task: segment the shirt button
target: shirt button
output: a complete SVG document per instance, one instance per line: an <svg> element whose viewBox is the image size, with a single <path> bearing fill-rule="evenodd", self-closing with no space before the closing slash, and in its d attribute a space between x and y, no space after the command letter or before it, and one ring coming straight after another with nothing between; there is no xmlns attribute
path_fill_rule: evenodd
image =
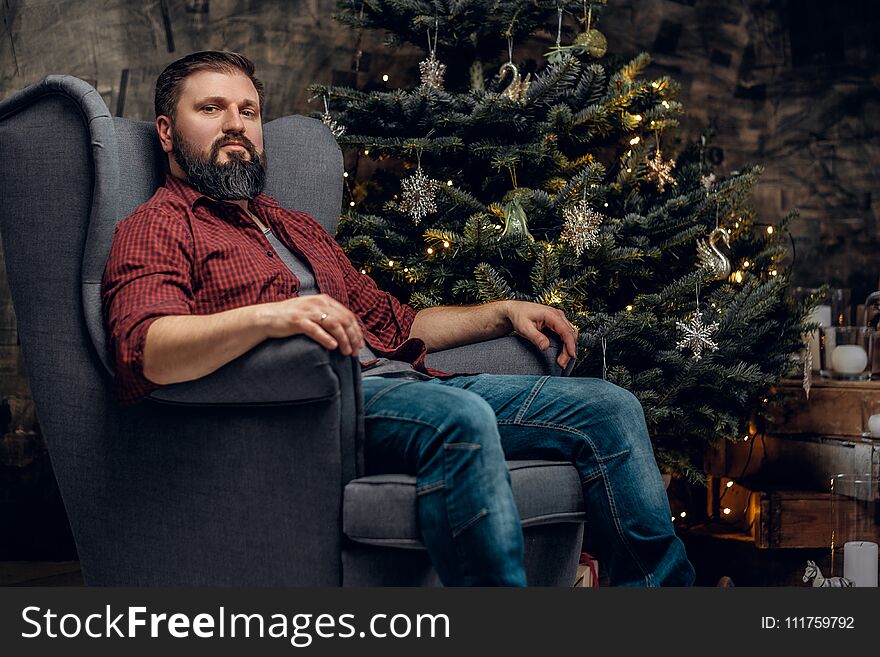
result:
<svg viewBox="0 0 880 657"><path fill-rule="evenodd" d="M267 256L271 258L274 257L274 253L272 251L268 250L266 252Z"/></svg>

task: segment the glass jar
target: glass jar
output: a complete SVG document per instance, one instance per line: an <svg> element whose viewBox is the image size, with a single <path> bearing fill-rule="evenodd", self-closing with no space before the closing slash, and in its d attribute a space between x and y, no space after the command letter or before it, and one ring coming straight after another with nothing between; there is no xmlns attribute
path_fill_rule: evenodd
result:
<svg viewBox="0 0 880 657"><path fill-rule="evenodd" d="M820 329L820 358L821 362L820 371L821 376L834 379L858 381L869 380L871 376L871 369L875 331L869 328L848 326L842 327L831 326Z"/></svg>

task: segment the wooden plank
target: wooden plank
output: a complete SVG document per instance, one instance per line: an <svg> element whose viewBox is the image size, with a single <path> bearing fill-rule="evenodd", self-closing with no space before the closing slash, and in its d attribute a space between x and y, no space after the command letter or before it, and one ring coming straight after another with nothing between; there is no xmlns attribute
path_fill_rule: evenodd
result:
<svg viewBox="0 0 880 657"><path fill-rule="evenodd" d="M778 403L779 411L767 428L771 433L784 434L819 434L857 437L863 435L864 425L863 417L865 405L871 403L880 404L880 381L870 381L858 382L817 379L812 386L809 400L805 396L801 382L784 382L771 392Z"/></svg>
<svg viewBox="0 0 880 657"><path fill-rule="evenodd" d="M767 491L754 490L749 493L749 506L746 516L755 545L758 549L797 548L831 548L833 542L839 548L846 540L880 540L880 527L876 515L877 503L832 496L830 492L776 490Z"/></svg>

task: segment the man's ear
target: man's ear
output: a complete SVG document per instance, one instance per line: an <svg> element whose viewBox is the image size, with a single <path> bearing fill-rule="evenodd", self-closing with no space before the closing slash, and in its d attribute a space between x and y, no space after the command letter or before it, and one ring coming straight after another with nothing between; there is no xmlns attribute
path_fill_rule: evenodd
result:
<svg viewBox="0 0 880 657"><path fill-rule="evenodd" d="M172 120L167 116L161 115L156 118L156 127L162 148L165 153L171 153L173 149L172 143L173 133L173 125Z"/></svg>

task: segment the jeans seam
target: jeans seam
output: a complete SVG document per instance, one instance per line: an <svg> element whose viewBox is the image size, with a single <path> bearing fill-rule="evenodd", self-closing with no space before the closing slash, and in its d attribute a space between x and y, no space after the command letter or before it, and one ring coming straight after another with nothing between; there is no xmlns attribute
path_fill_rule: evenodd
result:
<svg viewBox="0 0 880 657"><path fill-rule="evenodd" d="M403 422L407 422L427 427L431 429L436 433L440 430L431 423L418 419L407 417L403 417L394 415L390 415L385 413L379 414L371 414L365 415L365 420L382 419L388 419Z"/></svg>
<svg viewBox="0 0 880 657"><path fill-rule="evenodd" d="M549 376L543 376L534 385L527 398L519 410L514 419L515 424L521 422L523 417L538 394L545 383L549 380Z"/></svg>
<svg viewBox="0 0 880 657"><path fill-rule="evenodd" d="M596 458L598 466L598 475L589 479L591 481L602 478L614 526L620 540L625 547L631 558L645 578L646 582L650 582L650 575L644 567L632 549L620 524L620 519L604 464L617 457L627 453L627 450L601 458L595 444L586 433L566 425L543 422L523 422L515 420L498 420L499 424L504 424L531 427L550 428L574 434L582 438L589 446Z"/></svg>
<svg viewBox="0 0 880 657"><path fill-rule="evenodd" d="M416 491L417 496L427 494L437 490L445 488L445 479L441 479L441 480L427 484L417 486Z"/></svg>
<svg viewBox="0 0 880 657"><path fill-rule="evenodd" d="M417 382L416 380L403 380L388 386L377 393L363 406L365 415L369 408L373 406L377 401L387 394L395 390L404 385Z"/></svg>
<svg viewBox="0 0 880 657"><path fill-rule="evenodd" d="M626 548L630 556L645 578L647 583L649 574L633 551L620 524L620 518L611 488L610 483L604 463L600 461L599 466L603 484L605 489L615 526L617 530L619 538ZM593 449L592 441L589 441Z"/></svg>
<svg viewBox="0 0 880 657"><path fill-rule="evenodd" d="M459 528L453 528L452 534L453 538L457 538L464 532L476 524L482 519L489 515L489 511L484 507L474 516L466 522Z"/></svg>

